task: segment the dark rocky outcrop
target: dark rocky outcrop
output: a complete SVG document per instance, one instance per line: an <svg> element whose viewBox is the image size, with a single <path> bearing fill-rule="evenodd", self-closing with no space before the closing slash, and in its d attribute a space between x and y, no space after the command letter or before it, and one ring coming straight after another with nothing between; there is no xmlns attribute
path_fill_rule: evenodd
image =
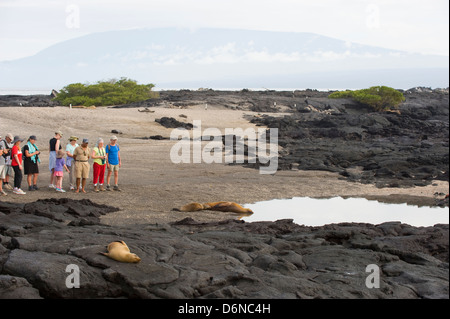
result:
<svg viewBox="0 0 450 319"><path fill-rule="evenodd" d="M279 129L279 144L281 148L278 169L323 170L339 173L345 179L365 183L372 183L380 187L407 187L428 185L434 180L449 180L449 89L414 88L403 92L407 100L400 106L400 112L376 112L349 99L328 99L329 92L312 90L285 92L271 91L256 92L247 90L237 91L219 91L209 90L195 91L185 90L160 92L160 102L185 106L204 104L219 106L227 108L273 113L273 116L265 115L248 117L254 124ZM161 124L168 128L182 127L188 124L172 119L165 119ZM255 168L262 165L258 162L244 165ZM289 112L286 116L278 116L278 112Z"/></svg>
<svg viewBox="0 0 450 319"><path fill-rule="evenodd" d="M0 107L9 106L37 107L42 107L57 106L58 102L52 100L54 97L54 93L52 90L52 93L48 95L30 95L26 96L20 95L0 95Z"/></svg>
<svg viewBox="0 0 450 319"><path fill-rule="evenodd" d="M449 180L449 89L439 89L415 88L403 92L406 100L400 107L400 112L375 112L349 99L328 99L329 92L322 92L315 90L291 91L255 91L245 90L238 91L192 90L162 91L159 99L152 99L135 104L119 106L124 107L185 106L207 104L224 108L273 113L273 116L265 115L252 116L248 119L255 124L279 129L279 144L281 148L278 169L283 170L295 169L304 170L324 170L338 173L346 179L363 183L371 183L381 187L407 187L428 185L434 180ZM51 96L0 96L0 106L12 105L35 106L52 106ZM182 122L172 118L165 117L155 120L166 128L183 127L187 129L193 129L192 123ZM258 162L247 164L249 167L258 168L262 164ZM280 116L279 112L286 112L290 115Z"/></svg>
<svg viewBox="0 0 450 319"><path fill-rule="evenodd" d="M277 128L279 132L279 145L283 148L280 154L279 169L322 170L337 172L349 180L365 183L373 183L380 187L400 187L423 186L435 180L449 180L449 91L416 92L415 90L405 92L406 101L401 105L399 113L389 112L379 113L352 103L342 101L340 106L324 104L326 100L316 99L315 107L308 111L295 112L291 115L282 117L276 116L259 116L250 120L254 123L271 128ZM258 168L258 163L249 166Z"/></svg>
<svg viewBox="0 0 450 319"><path fill-rule="evenodd" d="M414 227L396 222L391 222L378 225L348 223L311 227L294 224L291 220L251 223L234 220L226 220L221 222L201 223L180 214L180 220L171 224L157 225L152 224L116 227L100 224L98 215L113 212L114 208L95 204L89 201L59 200L51 199L27 204L0 203L0 298L448 298L449 225L436 225L432 227ZM98 253L105 251L108 242L124 239L132 251L143 259L137 264L120 263ZM377 265L380 270L380 288L367 288L365 282L370 273L365 271L368 265ZM80 288L67 288L66 281L71 273L68 265L76 265L79 269Z"/></svg>
<svg viewBox="0 0 450 319"><path fill-rule="evenodd" d="M163 117L159 119L155 119L155 123L156 122L167 128L179 128L192 129L194 124L190 123L181 122L171 117Z"/></svg>

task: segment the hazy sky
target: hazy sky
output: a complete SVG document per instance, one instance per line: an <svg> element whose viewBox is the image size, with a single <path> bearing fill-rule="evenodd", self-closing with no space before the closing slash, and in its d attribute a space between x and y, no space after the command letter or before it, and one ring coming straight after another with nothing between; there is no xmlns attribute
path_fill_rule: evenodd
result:
<svg viewBox="0 0 450 319"><path fill-rule="evenodd" d="M95 32L136 28L179 27L194 29L208 27L275 31L312 32L348 41L394 49L430 54L449 55L449 0L318 0L314 1L292 0L155 0L148 1L138 0L119 1L115 0L0 0L0 61L32 55L49 46L61 41Z"/></svg>

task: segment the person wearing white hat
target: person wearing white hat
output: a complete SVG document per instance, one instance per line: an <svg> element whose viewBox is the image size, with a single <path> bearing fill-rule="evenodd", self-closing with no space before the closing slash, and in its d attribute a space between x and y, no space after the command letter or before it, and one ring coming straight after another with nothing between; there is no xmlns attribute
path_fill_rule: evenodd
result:
<svg viewBox="0 0 450 319"><path fill-rule="evenodd" d="M104 147L104 140L101 138L99 138L96 145L93 149L92 153L93 165L93 177L94 191L97 192L105 190L103 186L104 182L104 176L106 165L106 151Z"/></svg>
<svg viewBox="0 0 450 319"><path fill-rule="evenodd" d="M79 138L75 136L71 136L69 139L69 144L67 144L66 149L66 156L67 154L66 161L66 165L69 169L69 182L70 190L74 190L75 188L74 178L75 174L75 163L73 159L73 154L75 150L79 145L77 143L78 139Z"/></svg>
<svg viewBox="0 0 450 319"><path fill-rule="evenodd" d="M110 185L110 181L112 173L114 172L114 182L115 184L113 190L120 191L118 184L118 175L119 169L122 165L119 146L117 143L117 137L113 135L110 139L110 144L107 145L106 150L107 157L106 162L108 170L106 179L107 185L106 190L109 191L111 190Z"/></svg>

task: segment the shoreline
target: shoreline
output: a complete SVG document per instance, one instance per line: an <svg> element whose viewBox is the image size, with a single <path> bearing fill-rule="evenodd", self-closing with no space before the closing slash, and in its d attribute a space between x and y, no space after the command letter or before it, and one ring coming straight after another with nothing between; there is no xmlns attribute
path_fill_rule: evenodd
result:
<svg viewBox="0 0 450 319"><path fill-rule="evenodd" d="M308 87L302 88L295 87L289 88L290 87L276 88L267 88L263 87L257 88L244 87L238 88L217 88L201 87L165 88L163 87L159 88L155 86L152 91L157 92L166 92L187 91L200 92L204 91L225 92L240 92L245 90L253 92L266 92L270 91L279 92L290 92L299 91L310 92L314 91L319 92L346 91L344 90L357 90L363 88L351 88L347 87L343 88L312 88ZM27 96L37 95L42 96L50 95L55 88L31 88L0 88L0 97L12 95ZM404 88L396 88L397 90L405 92L406 91L416 90L427 91L442 91L447 90L450 88L440 87L432 87L416 86L418 87ZM32 94L27 93L32 91ZM17 94L20 92L24 94Z"/></svg>
<svg viewBox="0 0 450 319"><path fill-rule="evenodd" d="M43 198L53 198L90 199L95 202L121 208L119 212L102 217L103 222L110 225L156 223L168 223L187 217L203 222L237 218L235 214L209 211L186 213L175 213L170 210L191 202L232 201L242 204L247 204L267 200L298 197L332 197L336 196L381 198L396 197L400 202L410 201L421 204L431 204L435 199L434 193L448 193L448 182L436 181L427 186L408 188L378 188L374 185L348 181L337 173L321 171L287 170L278 171L275 175L260 175L258 170L237 165L215 164L174 164L170 162L169 153L176 141L164 140L143 140L138 137L155 135L170 136L171 129L164 128L153 120L166 116L189 122L193 119L201 119L205 129L209 127L215 127L222 130L227 127L258 128L245 119L244 115L258 114L257 112L230 110L211 106L208 112L204 112L203 107L199 105L183 109L156 107L154 113L142 113L135 109L98 108L94 109L70 109L61 107L49 108L42 107L30 108L10 107L2 120L5 131L15 132L16 118L20 117L24 120L21 129L25 136L35 134L38 138L37 145L44 153L40 166L39 191L30 192L23 196L10 194L0 200L21 203L30 202ZM123 192L108 192L96 193L92 192L91 175L87 183L89 193L84 195L71 193L60 194L48 189L49 176L46 140L52 138L54 130L64 128L63 142L71 135L90 138L93 142L100 136L107 139L112 135L111 130L116 129L123 132L118 135L124 164L119 174L119 183ZM47 122L59 123L58 127L48 127ZM67 175L64 176L63 185L67 189ZM97 128L95 123L109 123ZM26 191L26 178L21 187ZM187 119L179 118L180 113L186 115ZM147 159L144 154L151 154ZM78 123L75 119L82 119Z"/></svg>
<svg viewBox="0 0 450 319"><path fill-rule="evenodd" d="M25 205L8 204L0 215L0 298L55 299L117 298L148 299L310 299L317 298L366 299L448 299L448 225L439 224L431 227L415 227L395 221L374 225L363 223L344 223L313 227L298 225L287 219L271 222L245 222L233 220L199 222L191 218L184 218L172 223L137 225L121 225L111 226L102 224L99 217L114 214L115 208L82 200L53 199ZM140 262L136 264L118 262L102 255L109 242L123 240L133 253L139 256ZM78 274L79 290L67 284L67 264L80 270ZM379 271L376 289L367 284L368 265Z"/></svg>
<svg viewBox="0 0 450 319"><path fill-rule="evenodd" d="M226 127L260 128L247 119L266 112L237 109L233 110L212 102L205 113L203 102L185 101L182 107L170 107L179 100L151 108L154 113L137 111L143 108L120 108L72 109L61 107L10 107L2 109L2 130L23 136L36 135L38 146L43 152L38 183L40 190L22 195L9 194L0 201L0 270L0 298L46 298L83 299L88 298L237 299L296 299L300 298L379 299L448 299L448 224L438 224L432 227L415 227L390 220L382 224L352 223L331 224L316 227L300 225L286 219L273 222L243 222L233 213L206 211L184 213L171 210L191 202L231 201L243 204L275 199L298 197L364 197L424 204L434 202L435 194L448 193L448 181L431 181L425 186L407 187L381 187L349 180L337 172L294 169L277 171L274 175L260 175L259 170L241 165L211 164L176 164L170 161L169 151L179 141L142 139L151 136L169 137L172 129L163 127L155 119L170 117L186 123L201 119L203 128L217 128L222 132ZM86 194L58 193L48 187L48 142L56 130L63 130L63 146L71 134L95 142L98 136L108 140L111 135L118 135L123 163L119 176L120 191L94 193L91 181L92 166ZM102 255L109 242L123 240L142 260L137 264L121 263ZM382 272L380 278L381 289L370 289L365 285L368 265L377 265ZM77 265L80 270L80 289L67 289L67 265ZM68 178L66 173L62 184L67 191ZM284 113L269 113L280 117Z"/></svg>
<svg viewBox="0 0 450 319"><path fill-rule="evenodd" d="M432 158L428 153L439 147L437 154L448 158L448 148L442 152L442 145L448 144L448 134L442 138L443 131L431 132L418 143L414 141L417 128L439 122L448 132L448 124L441 115L448 111L448 91L415 88L405 92L407 99L404 105L405 122L415 124L405 127L396 114L383 117L376 114L367 115L346 100L342 101L327 99L327 93L312 90L288 92L260 91L221 92L210 90L161 92L160 98L118 107L74 108L48 105L50 96L45 100L35 100L36 96L29 96L29 103L41 103L43 106L29 107L10 106L2 108L2 136L9 132L25 138L33 134L38 137L37 145L44 153L40 167L39 185L42 190L19 197L11 195L0 200L22 202L52 197L87 198L121 208L121 212L107 215L104 221L110 224L133 223L165 223L189 216L200 221L214 221L237 217L233 214L206 211L180 214L174 214L171 209L192 202L232 201L241 204L250 204L255 202L296 197L356 197L431 206L441 195L449 192L449 180L432 180L435 169L432 162L418 172L420 176L428 176L426 180L413 180L414 170L400 171L399 177L390 173L389 166L379 169L370 160L365 164L348 162L361 151L370 156L373 148L378 161L387 161L388 165L396 165L402 170L417 159L403 150L418 150L422 163ZM258 129L272 127L287 128L279 133L279 164L283 168L272 175L260 175L257 164L249 167L245 164L175 164L171 162L170 151L177 142L168 139L174 129L165 127L154 121L164 117L171 118L183 123L191 123L199 119L203 130L214 128L224 134L226 128ZM98 194L91 192L92 168L88 182L88 194L57 194L48 189L48 141L57 129L64 132L62 143L65 148L71 135L90 139L91 149L99 136L108 142L110 135L118 135L124 165L119 173L119 184L124 191ZM393 162L392 147L397 147L402 158ZM440 178L448 176L448 162L438 174ZM305 93L313 108L304 108ZM356 126L341 128L345 119ZM396 145L397 140L406 140L407 144ZM148 139L153 136L162 136L162 140ZM67 174L62 184L67 188ZM26 192L26 178L21 185ZM209 142L203 140L202 148ZM315 164L322 159L322 165ZM329 157L334 152L337 157ZM395 126L401 127L397 132Z"/></svg>

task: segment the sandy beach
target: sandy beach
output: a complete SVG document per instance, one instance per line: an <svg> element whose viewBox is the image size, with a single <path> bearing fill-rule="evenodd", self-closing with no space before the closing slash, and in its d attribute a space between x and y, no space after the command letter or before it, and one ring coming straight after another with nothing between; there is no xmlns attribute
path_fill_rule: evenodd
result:
<svg viewBox="0 0 450 319"><path fill-rule="evenodd" d="M223 133L226 128L258 128L244 117L247 115L262 114L255 112L229 109L216 105L208 105L208 111L201 105L192 105L182 109L164 106L152 108L154 113L138 112L138 108L119 109L103 107L88 109L61 107L10 107L2 109L1 128L1 136L10 133L26 138L31 135L37 135L37 145L42 152L38 183L39 191L28 192L25 176L21 187L26 191L27 195L16 195L11 192L0 200L18 203L31 202L39 199L68 197L74 199L88 198L97 203L106 204L120 208L118 212L102 217L102 222L111 225L119 225L153 223L169 223L189 216L198 221L216 221L238 217L231 213L204 211L192 213L185 213L170 211L175 207L179 207L190 202L233 201L242 204L248 204L266 200L299 197L362 197L417 204L432 203L436 197L434 193L448 193L448 182L434 181L430 186L409 188L378 188L370 184L362 184L345 180L339 174L323 171L302 171L296 170L280 171L272 175L261 175L257 169L246 168L239 165L215 164L174 164L170 159L170 150L178 142L169 140L145 140L140 138L156 135L170 137L171 129L166 129L154 120L166 116L191 124L195 120L202 120L202 130L209 128L217 128ZM48 168L48 142L57 129L63 132L63 146L67 145L69 136L73 135L83 138L89 138L92 149L99 136L108 141L112 130L119 130L123 134L117 134L123 162L119 175L120 192L93 192L92 179L92 168L86 194L76 194L72 192L61 194L48 187L50 175ZM68 190L68 176L66 173L63 183L64 188Z"/></svg>

